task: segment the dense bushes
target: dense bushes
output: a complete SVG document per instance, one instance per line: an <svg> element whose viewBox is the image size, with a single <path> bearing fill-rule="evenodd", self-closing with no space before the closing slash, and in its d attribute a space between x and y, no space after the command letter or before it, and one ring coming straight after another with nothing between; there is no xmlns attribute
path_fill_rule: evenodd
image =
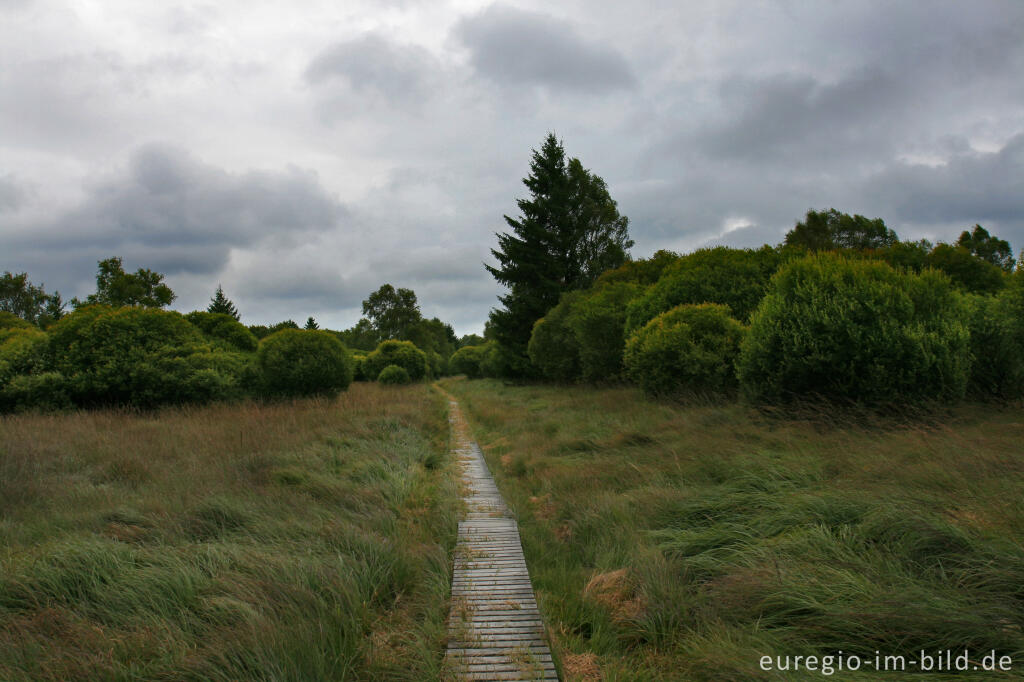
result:
<svg viewBox="0 0 1024 682"><path fill-rule="evenodd" d="M333 395L347 388L353 377L352 363L344 347L332 333L318 330L283 329L263 339L259 345L257 356L262 375L263 389L268 395L278 396Z"/></svg>
<svg viewBox="0 0 1024 682"><path fill-rule="evenodd" d="M257 350L258 340L250 330L229 314L195 311L185 315L186 320L199 329L208 340L222 343L227 349L251 352Z"/></svg>
<svg viewBox="0 0 1024 682"><path fill-rule="evenodd" d="M572 381L580 377L580 347L573 330L569 325L569 314L583 292L572 292L562 296L560 303L549 311L547 315L535 323L528 346L528 354L531 361L545 379L562 382Z"/></svg>
<svg viewBox="0 0 1024 682"><path fill-rule="evenodd" d="M379 383L387 385L401 385L411 383L411 379L409 374L404 367L391 364L382 369L377 379Z"/></svg>
<svg viewBox="0 0 1024 682"><path fill-rule="evenodd" d="M364 362L364 371L367 377L375 380L384 368L390 365L397 365L404 368L409 375L412 381L419 381L427 376L428 368L428 363L426 354L409 341L388 340L379 344L376 350L369 354Z"/></svg>
<svg viewBox="0 0 1024 682"><path fill-rule="evenodd" d="M750 330L743 344L737 370L745 395L758 401L817 395L832 399L872 402L932 399L955 399L964 396L970 364L969 340L965 309L947 276L929 270L920 275L895 271L885 263L850 259L834 254L821 254L796 261L782 268L772 279L769 291L752 318Z"/></svg>
<svg viewBox="0 0 1024 682"><path fill-rule="evenodd" d="M453 374L463 374L472 379L480 378L484 376L482 367L488 348L485 344L482 344L463 347L453 353L449 361L449 371Z"/></svg>
<svg viewBox="0 0 1024 682"><path fill-rule="evenodd" d="M629 375L650 395L676 395L684 393L709 393L735 390L736 384L734 365L744 333L744 327L729 315L729 307L716 304L680 305L656 317L631 336L625 347L625 364Z"/></svg>
<svg viewBox="0 0 1024 682"><path fill-rule="evenodd" d="M964 297L969 316L971 348L973 360L969 390L976 397L1018 398L1024 396L1024 273L1019 272L1009 279L1009 284L998 296L968 295Z"/></svg>
<svg viewBox="0 0 1024 682"><path fill-rule="evenodd" d="M630 333L658 315L682 304L718 303L728 305L737 320L746 320L763 298L770 278L785 258L784 253L766 246L758 250L719 247L699 250L683 257L666 267L657 283L629 305L627 313L626 332Z"/></svg>

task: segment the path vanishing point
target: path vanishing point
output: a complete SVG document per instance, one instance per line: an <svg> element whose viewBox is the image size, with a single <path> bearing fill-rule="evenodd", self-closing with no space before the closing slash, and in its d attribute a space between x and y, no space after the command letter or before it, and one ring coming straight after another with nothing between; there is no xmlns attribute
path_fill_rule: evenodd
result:
<svg viewBox="0 0 1024 682"><path fill-rule="evenodd" d="M458 459L465 490L466 516L459 524L452 584L452 605L449 619L446 670L455 680L526 680L557 681L558 677L545 636L544 629L530 581L517 526L499 492L456 401L449 397L451 426L455 453Z"/></svg>

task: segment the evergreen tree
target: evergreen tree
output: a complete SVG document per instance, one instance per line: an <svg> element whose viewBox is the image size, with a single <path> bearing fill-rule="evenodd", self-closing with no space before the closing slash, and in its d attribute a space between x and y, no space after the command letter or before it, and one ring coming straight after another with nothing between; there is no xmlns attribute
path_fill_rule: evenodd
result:
<svg viewBox="0 0 1024 682"><path fill-rule="evenodd" d="M491 251L498 262L498 267L484 266L498 281L509 288L509 293L498 298L505 308L492 310L490 320L494 337L498 342L498 361L504 374L524 377L531 372L527 347L534 322L557 304L562 292L588 287L605 270L618 267L628 260L627 251L633 244L628 235L628 218L620 215L603 179L587 170L577 158L566 160L564 148L554 134L548 134L540 150L533 152L529 177L522 179L532 197L516 201L522 215L518 218L503 216L513 232L497 234L498 248Z"/></svg>
<svg viewBox="0 0 1024 682"><path fill-rule="evenodd" d="M215 295L211 298L211 303L208 307L207 312L216 313L221 313L231 315L235 320L239 320L240 316L233 302L226 297L221 286L222 285L218 285Z"/></svg>
<svg viewBox="0 0 1024 682"><path fill-rule="evenodd" d="M315 320L311 315L307 320L304 326L304 330L318 330L319 326Z"/></svg>

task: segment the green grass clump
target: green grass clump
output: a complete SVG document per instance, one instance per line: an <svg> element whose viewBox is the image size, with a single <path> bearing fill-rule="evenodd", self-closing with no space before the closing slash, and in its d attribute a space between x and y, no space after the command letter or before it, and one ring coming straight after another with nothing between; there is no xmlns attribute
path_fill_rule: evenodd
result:
<svg viewBox="0 0 1024 682"><path fill-rule="evenodd" d="M457 504L443 400L424 385L389 391L372 384L359 384L336 400L312 399L267 405L239 404L140 413L105 411L59 415L12 416L0 419L0 680L164 679L191 680L438 679L441 670Z"/></svg>
<svg viewBox="0 0 1024 682"><path fill-rule="evenodd" d="M859 414L855 420L834 412L771 414L732 404L664 404L646 400L638 390L507 386L494 381L448 381L444 385L463 402L503 495L516 510L531 577L565 677L603 674L606 680L744 680L789 679L760 669L761 655L902 654L969 648L977 657L994 650L1024 661L1024 508L1018 503L1024 493L1023 423L1018 409L968 405L911 421ZM835 676L844 679L877 679L874 670Z"/></svg>

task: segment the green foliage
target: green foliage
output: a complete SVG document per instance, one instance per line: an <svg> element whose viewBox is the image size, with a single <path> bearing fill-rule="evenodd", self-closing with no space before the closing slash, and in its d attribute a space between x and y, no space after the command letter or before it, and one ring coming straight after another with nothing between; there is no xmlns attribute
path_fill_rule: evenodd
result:
<svg viewBox="0 0 1024 682"><path fill-rule="evenodd" d="M378 383L389 385L402 385L411 383L412 380L407 370L402 366L391 364L383 368L377 378Z"/></svg>
<svg viewBox="0 0 1024 682"><path fill-rule="evenodd" d="M32 329L33 325L29 322L19 317L13 313L5 311L0 311L0 330L17 329Z"/></svg>
<svg viewBox="0 0 1024 682"><path fill-rule="evenodd" d="M299 329L298 324L293 320L289 319L269 326L265 325L252 325L248 327L251 333L259 340L284 329Z"/></svg>
<svg viewBox="0 0 1024 682"><path fill-rule="evenodd" d="M373 327L369 320L365 318L361 318L352 328L338 332L340 340L349 348L370 351L374 350L380 341L378 333Z"/></svg>
<svg viewBox="0 0 1024 682"><path fill-rule="evenodd" d="M258 340L254 334L234 317L225 313L195 311L185 315L185 319L196 327L210 340L222 342L230 350L237 350L245 352L253 352L257 349Z"/></svg>
<svg viewBox="0 0 1024 682"><path fill-rule="evenodd" d="M234 320L239 321L240 317L239 312L231 300L227 298L223 291L222 287L218 285L215 295L211 298L211 302L207 309L208 313L223 314L231 316Z"/></svg>
<svg viewBox="0 0 1024 682"><path fill-rule="evenodd" d="M1024 273L1018 272L1011 278L1008 286L996 296L974 295L965 295L969 318L973 361L969 388L972 395L981 398L996 397L1006 399L1024 397Z"/></svg>
<svg viewBox="0 0 1024 682"><path fill-rule="evenodd" d="M966 231L962 232L955 246L964 248L977 257L1000 268L1006 272L1011 272L1014 267L1014 261L1013 252L1009 243L1005 240L989 234L987 230L980 225L976 224L971 232Z"/></svg>
<svg viewBox="0 0 1024 682"><path fill-rule="evenodd" d="M881 218L869 219L860 215L849 215L832 208L824 211L809 210L804 221L799 223L785 236L785 244L804 248L810 251L825 251L845 248L862 249L884 248L898 242L897 235L885 226L884 222Z"/></svg>
<svg viewBox="0 0 1024 682"><path fill-rule="evenodd" d="M737 384L734 367L745 330L741 324L731 317L728 306L716 304L684 304L654 318L630 337L626 344L625 363L629 375L648 394L661 396L688 393L715 393L734 390Z"/></svg>
<svg viewBox="0 0 1024 682"><path fill-rule="evenodd" d="M27 273L13 274L7 270L0 278L0 314L5 313L11 314L28 322L44 327L63 316L64 304L58 291L51 296L46 294L42 286L33 285L27 278Z"/></svg>
<svg viewBox="0 0 1024 682"><path fill-rule="evenodd" d="M200 402L238 396L246 361L239 354L213 348L205 343L199 331L178 313L139 307L114 308L100 305L81 307L52 326L49 331L49 352L54 370L67 378L67 393L76 404L84 406L121 404L148 407L171 403Z"/></svg>
<svg viewBox="0 0 1024 682"><path fill-rule="evenodd" d="M419 348L429 353L433 352L439 354L444 365L455 349L458 341L451 326L434 317L430 319L421 319L407 327L402 338L412 342Z"/></svg>
<svg viewBox="0 0 1024 682"><path fill-rule="evenodd" d="M660 279L642 295L630 304L627 311L626 333L636 330L658 315L682 304L718 303L728 305L736 319L746 321L765 295L770 277L787 257L769 246L756 250L719 247L699 250L684 256L666 266Z"/></svg>
<svg viewBox="0 0 1024 682"><path fill-rule="evenodd" d="M449 372L454 375L464 374L470 379L477 379L483 377L483 372L482 365L489 347L482 344L464 346L457 350L451 357L449 361Z"/></svg>
<svg viewBox="0 0 1024 682"><path fill-rule="evenodd" d="M353 368L353 381L371 381L374 379L366 374L365 362L367 355L365 352L359 351L352 351L350 357Z"/></svg>
<svg viewBox="0 0 1024 682"><path fill-rule="evenodd" d="M125 273L121 257L113 257L99 262L96 276L97 292L89 295L84 303L74 298L72 302L75 307L97 304L114 307L129 306L139 306L153 308L161 308L170 304L177 297L163 281L163 275L148 269L139 269L134 273Z"/></svg>
<svg viewBox="0 0 1024 682"><path fill-rule="evenodd" d="M369 321L371 326L376 332L378 340L384 340L404 338L408 327L419 321L421 316L415 293L411 289L401 288L396 289L390 284L384 284L376 291L370 294L368 298L362 302L363 313Z"/></svg>
<svg viewBox="0 0 1024 682"><path fill-rule="evenodd" d="M42 371L45 366L45 355L48 344L47 335L25 322L26 327L14 326L6 328L0 328L0 387L15 377L19 375Z"/></svg>
<svg viewBox="0 0 1024 682"><path fill-rule="evenodd" d="M629 282L619 282L597 287L582 294L571 306L567 321L575 337L579 352L580 369L582 378L588 381L614 381L620 379L623 371L623 352L625 344L624 330L627 306L640 292L640 286Z"/></svg>
<svg viewBox="0 0 1024 682"><path fill-rule="evenodd" d="M983 294L998 292L1005 284L1004 273L1001 268L974 255L967 248L940 243L929 253L927 261L928 265L947 274L958 288L964 291Z"/></svg>
<svg viewBox="0 0 1024 682"><path fill-rule="evenodd" d="M319 330L319 325L312 316L309 316L303 328L303 329L308 330Z"/></svg>
<svg viewBox="0 0 1024 682"><path fill-rule="evenodd" d="M456 347L460 349L467 346L475 346L483 344L485 341L484 337L477 334L467 334L457 339Z"/></svg>
<svg viewBox="0 0 1024 682"><path fill-rule="evenodd" d="M262 374L263 389L269 396L294 397L316 395L332 396L346 389L352 381L353 371L352 363L342 343L327 331L284 329L267 337L260 342L257 353L258 364Z"/></svg>
<svg viewBox="0 0 1024 682"><path fill-rule="evenodd" d="M604 181L584 168L577 158L566 161L564 149L554 134L549 134L540 150L533 152L529 176L523 180L532 198L517 200L521 218L504 217L512 231L498 234L498 248L491 250L499 265L485 267L510 293L499 297L504 308L491 311L490 322L494 339L500 348L495 357L495 367L508 376L529 376L532 367L527 356L529 339L534 323L556 305L563 292L589 287L603 271L621 266L628 258L627 251L633 244L628 235L628 219L618 213L616 202L611 199Z"/></svg>
<svg viewBox="0 0 1024 682"><path fill-rule="evenodd" d="M406 370L413 381L419 381L427 376L428 366L426 354L412 343L408 341L389 340L381 343L365 360L365 372L368 377L376 378L385 367L392 364L400 366Z"/></svg>
<svg viewBox="0 0 1024 682"><path fill-rule="evenodd" d="M12 377L6 384L0 385L0 412L20 412L30 410L57 411L72 408L72 403L68 391L68 382L64 376L55 372L42 372L35 374L23 374Z"/></svg>
<svg viewBox="0 0 1024 682"><path fill-rule="evenodd" d="M569 317L574 305L583 294L579 292L570 292L562 296L560 303L535 323L528 347L529 358L545 379L558 382L569 382L577 379L581 376L580 344L569 322Z"/></svg>
<svg viewBox="0 0 1024 682"><path fill-rule="evenodd" d="M681 258L680 254L665 250L659 250L650 259L631 260L616 268L608 270L601 274L596 281L595 285L611 284L618 282L629 282L644 286L654 285L669 266L675 263Z"/></svg>
<svg viewBox="0 0 1024 682"><path fill-rule="evenodd" d="M743 344L737 371L745 394L753 400L775 400L816 395L831 399L882 403L911 400L954 400L964 396L970 363L969 334L964 322L966 313L948 278L931 270L919 275L895 271L885 263L849 259L836 254L819 254L786 265L773 277L769 291L752 318L750 330Z"/></svg>

